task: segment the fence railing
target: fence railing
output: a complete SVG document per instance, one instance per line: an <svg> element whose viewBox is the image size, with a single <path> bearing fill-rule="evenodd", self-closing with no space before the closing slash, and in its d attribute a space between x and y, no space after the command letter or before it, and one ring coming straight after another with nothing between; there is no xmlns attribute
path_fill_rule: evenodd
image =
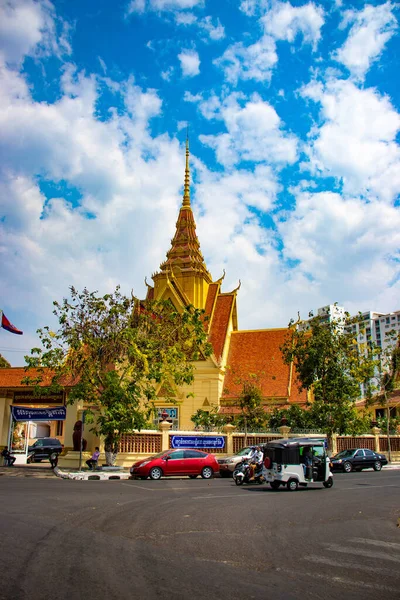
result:
<svg viewBox="0 0 400 600"><path fill-rule="evenodd" d="M391 451L394 452L400 452L400 436L394 437L390 436L390 443ZM386 437L379 437L379 443L380 451L384 452L388 452L389 448L388 447L388 438Z"/></svg>
<svg viewBox="0 0 400 600"><path fill-rule="evenodd" d="M366 448L375 451L375 436L359 436L355 437L343 436L337 436L337 450L338 452L355 448Z"/></svg>
<svg viewBox="0 0 400 600"><path fill-rule="evenodd" d="M124 434L121 438L119 445L119 452L124 453L135 453L154 454L162 451L162 437L161 433L133 433L131 434Z"/></svg>
<svg viewBox="0 0 400 600"><path fill-rule="evenodd" d="M248 446L253 446L267 443L274 440L283 437L278 435L277 436L271 435L259 435L247 434L247 444L245 444L245 435L237 436L239 435L233 435L233 451L235 454L247 445Z"/></svg>

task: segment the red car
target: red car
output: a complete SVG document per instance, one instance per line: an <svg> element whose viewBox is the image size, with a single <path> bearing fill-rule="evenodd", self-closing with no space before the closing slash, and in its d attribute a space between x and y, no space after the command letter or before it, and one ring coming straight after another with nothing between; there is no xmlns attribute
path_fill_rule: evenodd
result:
<svg viewBox="0 0 400 600"><path fill-rule="evenodd" d="M132 477L139 477L143 479L149 477L154 480L158 480L163 476L183 476L187 475L191 478L196 478L199 474L205 479L209 479L219 472L219 465L214 455L194 449L176 450L171 449L139 461L132 466L130 470Z"/></svg>

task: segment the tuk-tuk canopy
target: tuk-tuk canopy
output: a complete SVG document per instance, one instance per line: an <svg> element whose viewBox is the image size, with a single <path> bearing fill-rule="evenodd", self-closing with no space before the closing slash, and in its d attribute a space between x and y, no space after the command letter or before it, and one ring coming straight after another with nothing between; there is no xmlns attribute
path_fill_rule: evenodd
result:
<svg viewBox="0 0 400 600"><path fill-rule="evenodd" d="M303 460L302 456L305 448L318 448L322 449L316 453L322 457L325 453L325 444L323 439L297 438L290 439L282 439L269 442L263 446L264 457L270 457L271 461L280 464L289 464L296 465L301 464Z"/></svg>
<svg viewBox="0 0 400 600"><path fill-rule="evenodd" d="M325 442L324 439L318 438L319 439L305 438L293 438L289 439L279 439L271 441L263 445L264 448L293 448L306 447L321 446L325 446Z"/></svg>

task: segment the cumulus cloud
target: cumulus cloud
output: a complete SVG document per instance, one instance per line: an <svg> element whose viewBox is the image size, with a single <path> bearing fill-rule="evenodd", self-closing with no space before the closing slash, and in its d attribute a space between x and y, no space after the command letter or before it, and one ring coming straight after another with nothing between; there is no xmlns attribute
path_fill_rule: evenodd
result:
<svg viewBox="0 0 400 600"><path fill-rule="evenodd" d="M246 46L241 42L237 42L226 49L223 55L214 61L215 65L223 70L226 78L229 82L236 84L239 79L248 80L253 79L259 81L270 81L272 70L278 59L274 40L268 36L263 36L260 40L253 44Z"/></svg>
<svg viewBox="0 0 400 600"><path fill-rule="evenodd" d="M0 8L0 58L4 62L17 66L25 56L42 56L70 54L71 48L68 39L68 27L66 23L56 17L53 4L47 0L13 0L13 2L6 1L1 3Z"/></svg>
<svg viewBox="0 0 400 600"><path fill-rule="evenodd" d="M184 77L192 77L198 75L200 72L200 62L199 55L196 50L187 49L183 49L178 55L181 66L182 73Z"/></svg>
<svg viewBox="0 0 400 600"><path fill-rule="evenodd" d="M395 6L390 2L377 6L367 5L360 11L352 10L345 11L342 20L342 28L352 25L347 39L344 45L332 55L337 61L343 63L356 78L363 79L373 63L378 59L383 51L386 44L394 34L397 28L397 22L394 12Z"/></svg>
<svg viewBox="0 0 400 600"><path fill-rule="evenodd" d="M270 8L260 21L264 24L265 32L278 40L285 40L292 43L298 35L302 35L304 43L309 43L315 48L321 37L321 29L324 23L323 9L311 2L302 6L296 7L292 6L289 2L272 2Z"/></svg>
<svg viewBox="0 0 400 600"><path fill-rule="evenodd" d="M241 3L240 7L242 11L249 15L255 15L257 7L264 9L260 22L264 29L264 35L253 44L246 45L242 42L237 42L227 47L223 55L215 60L214 64L223 69L226 79L236 85L239 79L247 80L270 81L274 68L279 60L276 49L276 40L285 40L292 44L298 35L302 36L304 43L310 44L315 48L321 37L321 28L324 23L323 10L312 3L299 7L294 7L289 3L273 1L269 2L254 2L248 1Z"/></svg>
<svg viewBox="0 0 400 600"><path fill-rule="evenodd" d="M126 11L128 15L134 13L143 13L147 11L161 12L166 11L179 11L191 9L197 6L200 7L204 5L204 0L131 0L128 5Z"/></svg>
<svg viewBox="0 0 400 600"><path fill-rule="evenodd" d="M371 195L386 201L392 201L400 192L400 149L396 141L396 136L400 128L400 115L396 112L388 98L379 94L375 89L360 89L350 81L332 80L325 84L313 82L303 88L301 92L303 96L317 102L321 107L321 125L313 129L310 135L310 144L308 150L311 168L316 173L333 176L342 180L345 193Z"/></svg>
<svg viewBox="0 0 400 600"><path fill-rule="evenodd" d="M340 289L340 302L345 303L346 307L355 312L363 308L378 311L376 290L387 290L390 286L399 292L400 284L393 284L398 274L398 268L400 241L400 212L392 206L375 201L369 202L357 197L344 197L340 194L329 192L299 192L296 196L296 208L277 224L279 232L284 242L284 256L291 260L299 261L298 271L308 277L316 289L323 289L327 304L337 298ZM387 300L383 303L383 294L381 294L383 309L390 310Z"/></svg>
<svg viewBox="0 0 400 600"><path fill-rule="evenodd" d="M234 93L228 96L219 106L215 105L214 117L222 119L228 132L217 135L206 135L200 136L201 141L215 150L218 162L227 166L233 165L243 160L279 164L292 163L297 157L297 142L295 136L285 132L281 121L274 108L257 94L253 95L249 101L245 101L242 95ZM215 102L216 98L210 97Z"/></svg>

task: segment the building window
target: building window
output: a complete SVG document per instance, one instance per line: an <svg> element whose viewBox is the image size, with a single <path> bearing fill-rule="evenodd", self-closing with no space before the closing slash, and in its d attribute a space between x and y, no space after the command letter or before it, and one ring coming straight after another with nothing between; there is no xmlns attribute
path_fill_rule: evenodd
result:
<svg viewBox="0 0 400 600"><path fill-rule="evenodd" d="M56 430L56 436L62 436L63 434L63 428L64 422L62 421L57 421Z"/></svg>

